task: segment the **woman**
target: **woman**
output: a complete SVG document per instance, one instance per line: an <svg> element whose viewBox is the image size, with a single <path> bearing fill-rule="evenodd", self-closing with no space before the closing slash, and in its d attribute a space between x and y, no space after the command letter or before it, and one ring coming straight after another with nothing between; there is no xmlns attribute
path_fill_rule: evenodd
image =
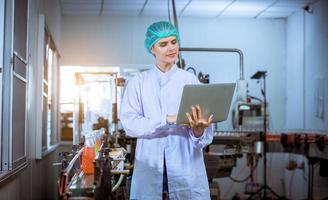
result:
<svg viewBox="0 0 328 200"><path fill-rule="evenodd" d="M175 27L169 22L162 21L154 23L147 29L145 43L145 47L155 58L155 64L152 69L141 73L130 80L127 85L124 92L121 106L120 119L128 136L137 137L137 142L135 160L132 181L130 199L147 200L166 199L168 195L170 199L194 200L210 199L208 182L203 159L203 153L202 149L212 141L213 135L211 126L212 116L205 118L202 114L201 108L196 105L191 108L191 113L186 113L191 126L177 126L179 127L164 130L159 127L175 122L184 85L189 84L199 84L198 79L192 74L178 68L175 64L178 57L179 49L179 35Z"/></svg>

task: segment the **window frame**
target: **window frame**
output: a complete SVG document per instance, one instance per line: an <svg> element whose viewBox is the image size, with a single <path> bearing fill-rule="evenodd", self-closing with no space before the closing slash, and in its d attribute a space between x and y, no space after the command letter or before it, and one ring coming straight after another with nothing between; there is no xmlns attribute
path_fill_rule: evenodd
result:
<svg viewBox="0 0 328 200"><path fill-rule="evenodd" d="M2 126L2 91L3 83L2 85L3 79L3 63L4 45L4 25L5 15L4 17L5 9L5 5L4 1L1 1L0 4L0 114L1 112L0 117L0 171L2 171L2 133L3 135Z"/></svg>
<svg viewBox="0 0 328 200"><path fill-rule="evenodd" d="M26 15L22 15L26 21L25 34L23 40L26 44L22 44L24 49L23 54L21 54L19 47L14 45L20 45L19 41L19 39L15 42L15 23L19 23L15 21L15 5L16 1L2 1L1 7L2 13L0 17L3 30L1 30L0 37L1 41L0 46L2 48L0 60L1 76L1 83L0 81L1 88L0 93L1 101L1 105L0 109L1 113L0 118L0 167L0 182L17 173L28 166L27 151L28 147L27 146L28 136L27 138L28 129L27 125L28 89L29 47L28 36L29 14L30 16L29 7L30 0L25 0L26 5L19 5L19 8L22 6L26 9ZM13 129L13 125L15 122L13 118L14 114L13 103L14 105L14 81L17 80L24 84L25 92L25 111L23 111L25 115L23 122L17 121L25 127L23 133L24 137L22 153L17 155L20 157L14 158L13 151L14 144L21 138L17 137L14 137ZM17 70L19 70L19 65L16 66L16 59L23 64L25 70L25 77L20 75Z"/></svg>
<svg viewBox="0 0 328 200"><path fill-rule="evenodd" d="M59 82L59 73L60 55L49 29L46 25L45 15L41 14L38 16L39 21L38 25L37 60L36 79L35 87L36 91L35 105L36 105L36 136L35 154L31 155L36 159L41 159L45 156L53 151L59 146L60 142L60 137L59 130L58 126L60 125L59 119L59 88L58 90ZM47 134L43 135L43 118L44 88L44 81L45 59L47 51L45 51L47 44L51 44L49 46L54 53L53 57L58 59L53 59L51 68L48 65L48 70L51 69L51 75L52 73L51 82L51 112L51 131L50 144L44 136L47 137ZM46 141L46 146L43 145L44 138ZM48 39L49 40L45 41L46 34ZM51 142L53 140L56 142Z"/></svg>

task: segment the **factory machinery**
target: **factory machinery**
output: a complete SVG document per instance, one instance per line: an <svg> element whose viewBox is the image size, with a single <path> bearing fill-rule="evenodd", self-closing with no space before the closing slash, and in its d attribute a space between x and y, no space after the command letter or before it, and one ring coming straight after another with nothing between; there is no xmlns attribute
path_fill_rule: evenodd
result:
<svg viewBox="0 0 328 200"><path fill-rule="evenodd" d="M266 153L292 153L304 155L308 160L309 167L308 182L309 180L308 195L309 199L313 197L313 166L317 163L327 163L328 159L328 137L327 133L320 132L292 131L286 131L276 132L268 131L264 134L265 127L269 127L268 120L264 120L270 115L264 110L269 104L264 104L263 100L246 94L247 88L246 82L243 78L242 52L232 49L232 52L237 52L240 56L240 78L237 82L236 100L232 107L232 124L233 130L229 131L215 131L212 144L204 151L204 157L212 199L220 199L219 187L218 183L213 179L228 177L233 181L238 183L254 181L252 173L257 167L257 165ZM113 103L113 113L112 122L116 130L109 131L109 122L101 117L97 121L92 127L95 129L102 128L106 128L106 137L103 141L94 161L95 174L84 174L81 168L81 158L83 153L84 147L79 144L81 140L81 135L77 134L72 152L65 152L61 153L61 159L62 168L58 183L58 191L60 199L128 199L133 164L136 139L126 136L123 130L119 130L117 124L118 123L116 102ZM238 180L230 175L237 163L237 159L245 156L250 170L250 174L242 180ZM193 51L226 51L231 52L225 49L186 49ZM75 127L82 127L83 122L79 117L76 121L80 124ZM116 80L116 87L122 87L123 83L117 84ZM254 189L250 189L249 194L255 193ZM266 151L264 151L264 145L268 145ZM82 116L83 108L81 112L78 116ZM206 79L206 84L210 79Z"/></svg>
<svg viewBox="0 0 328 200"><path fill-rule="evenodd" d="M94 168L94 173L89 174L82 171L82 157L85 147L79 146L74 146L72 152L61 152L61 161L62 167L58 181L58 190L59 198L72 200L77 199L92 199L99 200L128 199L129 194L128 193L129 189L127 188L129 179L125 178L130 175L130 170L133 166L129 163L129 159L132 156L127 156L126 148L114 143L109 139L105 137L99 149L93 162Z"/></svg>
<svg viewBox="0 0 328 200"><path fill-rule="evenodd" d="M272 193L277 198L284 198L275 193L267 184L266 175L266 153L291 153L303 155L308 159L308 198L313 199L314 164L320 163L320 176L328 177L326 170L322 170L327 166L328 160L328 133L317 131L271 131L266 128L270 126L268 122L269 115L267 110L268 104L265 98L265 82L263 87L261 91L264 97L264 100L245 94L244 83L237 91L237 99L232 108L232 124L233 130L229 131L216 131L210 147L220 146L222 148L208 148L205 154L205 163L210 184L210 187L219 187L210 183L215 178L229 177L233 182L241 183L247 181L245 193L249 194L248 199L252 199L257 195L264 195L263 198L267 197L267 191ZM246 162L250 169L250 174L242 180L238 180L232 177L231 173L233 169L237 164L237 158L240 158L246 154ZM264 165L263 175L265 183L259 188L254 187L253 172L257 167L261 157ZM292 170L297 168L297 164L290 161L287 166L287 169ZM266 74L266 71L258 71L254 76ZM220 194L212 194L218 197L213 199L219 199Z"/></svg>
<svg viewBox="0 0 328 200"><path fill-rule="evenodd" d="M273 153L292 153L304 155L308 158L314 158L319 159L328 160L328 134L323 133L307 132L269 132L266 137L266 140L268 144L268 152ZM261 154L263 151L263 145L260 139L260 132L240 131L217 131L214 135L213 141L210 145L224 145L224 148L222 152L222 158L228 157L234 155L237 157L245 153Z"/></svg>
<svg viewBox="0 0 328 200"><path fill-rule="evenodd" d="M264 140L267 144L267 153L292 153L304 155L308 158L309 170L308 179L309 183L308 194L309 197L313 196L313 165L319 162L328 160L328 134L321 132L289 131L274 132L268 131L263 139L264 105L262 101L251 99L236 101L233 106L232 122L234 130L230 131L215 131L212 144L204 151L204 158L211 191L211 195L212 199L220 199L218 182L212 181L216 178L228 177L233 181L240 183L241 182L252 181L252 173L243 180L238 180L230 175L237 163L237 159L246 155L247 163L251 172L256 169L258 163L261 157L263 158ZM58 191L60 199L128 199L130 182L133 166L136 139L126 136L123 130L116 130L111 134L107 134L104 138L94 161L95 174L84 174L81 168L81 160L84 147L79 145L74 146L72 152L65 152L61 153L61 161L62 169L58 181ZM97 123L96 128L101 128L103 123ZM216 146L220 147L217 152ZM105 128L109 125L105 123Z"/></svg>
<svg viewBox="0 0 328 200"><path fill-rule="evenodd" d="M62 168L60 176L58 180L58 190L60 199L128 199L129 191L129 180L131 173L132 165L126 163L133 163L134 156L135 139L127 137L121 132L118 142L125 147L108 147L109 143L104 141L94 161L95 174L84 174L81 168L81 160L83 149L75 146L76 150L71 153L62 153ZM212 143L204 154L205 163L208 177L212 190L216 188L219 192L218 184L212 180L218 178L228 177L232 180L238 182L245 182L246 180L235 180L231 175L232 170L237 164L237 159L245 155L247 156L247 162L251 168L255 169L259 158L263 152L263 145L260 139L260 132L252 131L216 131ZM328 137L325 133L303 132L268 132L266 139L268 143L268 152L275 153L292 153L301 154L307 157L310 165L309 172L309 195L313 195L313 169L311 164L324 160L328 160ZM211 148L216 145L223 146L222 151L211 151ZM219 199L219 194L211 194ZM69 162L69 157L73 157L70 161ZM125 149L128 149L128 155ZM249 175L248 179L252 179Z"/></svg>
<svg viewBox="0 0 328 200"><path fill-rule="evenodd" d="M325 146L328 145L328 136L326 133L316 132L296 131L292 132L269 132L266 137L266 141L268 142L269 146L269 152L289 152L298 154L302 154L311 157L316 157L324 159L328 159L328 147ZM236 152L237 153L249 152L253 151L249 148L243 152L241 147L247 147L256 146L256 142L259 141L260 132L252 131L218 131L215 132L212 144L223 144L229 146L235 146Z"/></svg>
<svg viewBox="0 0 328 200"><path fill-rule="evenodd" d="M61 199L128 199L129 193L129 184L131 173L132 165L126 163L133 163L134 155L135 139L126 137L123 133L119 137L119 143L123 144L125 148L119 147L108 148L105 141L99 151L94 161L95 173L91 175L83 173L81 169L81 160L83 148L78 149L70 153L62 153L62 168L60 176L58 180L58 191ZM237 164L237 159L246 155L249 167L255 169L259 158L263 152L263 145L260 139L260 132L250 131L216 131L212 143L204 154L205 163L208 177L212 191L219 191L219 186L212 179L227 177L236 182L245 182L248 178L250 181L251 175L244 180L235 180L231 175L232 170ZM307 157L309 161L309 195L313 195L313 164L317 163L324 160L328 160L328 136L322 133L306 132L268 132L266 139L268 146L268 152L273 153L294 153L303 155ZM223 147L221 152L209 150L216 145ZM219 198L220 194L212 194L212 196ZM69 157L73 157L70 161L69 162ZM128 149L128 155L125 149Z"/></svg>
<svg viewBox="0 0 328 200"><path fill-rule="evenodd" d="M243 180L235 180L231 175L232 170L237 164L237 158L241 158L245 153L247 157L247 163L252 171L256 168L259 158L263 156L263 143L260 137L261 133L253 131L216 131L211 146L223 146L219 152L208 150L204 156L208 177L210 181L215 178L229 177L232 181L239 182L245 182L252 178L252 174ZM313 186L314 170L313 168L314 164L320 164L320 175L326 177L328 176L327 172L323 169L327 166L328 156L328 134L320 132L306 132L297 131L293 132L268 132L265 139L268 146L267 153L293 153L303 155L308 159L309 170L308 171L308 197L313 198ZM297 167L292 165L294 163L290 163L291 165L288 165L288 169L292 170Z"/></svg>

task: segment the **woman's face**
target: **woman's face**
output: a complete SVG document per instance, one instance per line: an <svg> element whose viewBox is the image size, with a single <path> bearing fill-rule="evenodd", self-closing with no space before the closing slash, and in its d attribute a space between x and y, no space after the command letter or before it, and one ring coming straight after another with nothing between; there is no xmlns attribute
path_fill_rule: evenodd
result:
<svg viewBox="0 0 328 200"><path fill-rule="evenodd" d="M152 48L151 51L154 55L156 59L157 62L168 64L174 63L177 60L179 51L179 47L178 42L175 36L171 36L169 37L160 39Z"/></svg>

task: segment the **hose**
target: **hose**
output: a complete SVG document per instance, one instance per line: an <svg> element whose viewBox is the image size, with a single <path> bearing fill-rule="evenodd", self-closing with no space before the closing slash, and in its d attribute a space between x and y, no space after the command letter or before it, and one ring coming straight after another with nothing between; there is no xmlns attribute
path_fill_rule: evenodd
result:
<svg viewBox="0 0 328 200"><path fill-rule="evenodd" d="M121 174L118 181L117 182L114 186L113 185L112 192L113 192L119 187L122 182L124 178L124 175Z"/></svg>

